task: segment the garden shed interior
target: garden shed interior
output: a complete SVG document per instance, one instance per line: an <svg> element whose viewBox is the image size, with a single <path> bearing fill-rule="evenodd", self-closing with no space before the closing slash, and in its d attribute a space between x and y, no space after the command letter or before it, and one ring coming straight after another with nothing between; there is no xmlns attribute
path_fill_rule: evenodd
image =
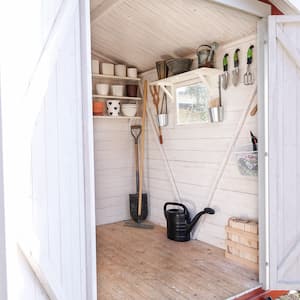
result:
<svg viewBox="0 0 300 300"><path fill-rule="evenodd" d="M298 99L300 92L300 18L292 0L164 0L160 1L150 0L37 0L23 1L5 1L1 5L0 150L0 299L62 300L129 299L235 299L249 289L299 290L300 249L299 188L300 108Z"/></svg>
<svg viewBox="0 0 300 300"><path fill-rule="evenodd" d="M257 25L259 17L209 1L130 1L118 1L106 8L105 1L91 1L91 38L93 63L96 67L93 77L93 102L109 102L114 99L112 87L118 84L130 84L130 81L116 82L117 78L109 80L102 75L107 71L102 63L115 64L114 71L118 72L116 65L124 64L129 68L134 67L138 69L139 98L136 102L138 107L136 116L129 118L122 112L123 104L129 102L129 97L121 99L121 115L110 116L105 106L103 114L94 116L94 138L96 215L98 246L98 277L100 298L113 294L109 266L114 263L114 256L107 251L112 247L125 250L121 256L126 261L131 252L138 263L130 262L119 268L120 276L112 275L117 283L128 271L137 269L137 278L143 281L148 278L148 284L136 284L136 293L131 291L133 297L143 296L157 299L158 295L150 295L142 291L148 288L157 288L162 297L174 299L179 290L178 297L189 298L215 297L223 299L259 285L258 278L258 247L251 248L244 255L252 268L244 270L225 256L225 249L231 246L225 229L231 217L258 221L258 183L257 162L253 174L246 174L238 168L238 163L243 163L243 156L252 155L251 132L260 140L258 128L258 114L250 112L257 106ZM144 190L148 197L148 220L155 224L155 230L124 228L124 220L130 219L129 195L136 191L134 140L130 131L131 126L141 123L143 88L143 80L148 80L147 118L145 143ZM165 202L179 202L185 204L193 216L206 207L212 207L216 214L203 216L192 232L192 238L201 242L191 242L181 246L167 240L166 229L161 230L159 226L167 227L163 209ZM209 121L208 108L213 97L218 97L218 80L223 71L223 56L228 53L229 77L228 88L221 87L224 121L213 123ZM155 63L172 58L189 58L193 60L191 71L159 81ZM160 86L160 108L164 92L167 93L168 111L168 125L162 128L163 144L158 143L156 112L149 87ZM194 109L195 103L179 107L177 89L199 84L205 94L196 94L202 99L199 107ZM212 45L215 41L218 45L214 53L214 68L198 68L197 48L201 45ZM253 45L253 62L251 66L254 81L247 85L243 82L247 69L247 50ZM178 264L182 268L188 268L192 262L191 273L197 274L188 279L175 268L168 273L171 264ZM236 84L232 83L234 64L234 53L239 48L239 72ZM108 97L102 97L96 87L103 83L111 85ZM203 277L206 283L210 281L211 271L215 279L211 286L198 288L197 276ZM205 266L213 265L220 255L220 259L216 265L217 269L223 269L221 277L208 267L201 270ZM130 296L125 284L118 288L119 296ZM156 283L157 278L174 276L174 280L162 280L163 289ZM176 279L190 284L190 291L185 287L176 286ZM252 233L258 246L257 227ZM181 255L185 256L186 266L180 263ZM161 250L161 256L152 248L151 244ZM144 267L147 278L140 274ZM207 87L211 94L207 100ZM154 265L147 272L148 264ZM200 247L208 247L204 252ZM210 259L210 250L214 258ZM173 291L174 284L178 291ZM230 242L238 244L238 240Z"/></svg>

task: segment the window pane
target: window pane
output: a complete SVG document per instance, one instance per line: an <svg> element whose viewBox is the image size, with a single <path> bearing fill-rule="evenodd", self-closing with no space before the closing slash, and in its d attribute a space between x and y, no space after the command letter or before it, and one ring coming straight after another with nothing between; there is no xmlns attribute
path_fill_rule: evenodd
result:
<svg viewBox="0 0 300 300"><path fill-rule="evenodd" d="M208 91L207 87L202 84L195 84L192 85L180 87L176 89L176 95L177 117L177 124L184 124L197 123L208 122Z"/></svg>

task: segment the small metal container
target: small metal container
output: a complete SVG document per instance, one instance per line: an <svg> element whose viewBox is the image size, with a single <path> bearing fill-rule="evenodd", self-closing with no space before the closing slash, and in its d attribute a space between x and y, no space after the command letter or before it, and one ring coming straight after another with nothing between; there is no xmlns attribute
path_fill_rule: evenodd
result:
<svg viewBox="0 0 300 300"><path fill-rule="evenodd" d="M168 71L168 76L171 75L175 75L180 74L185 72L190 71L193 61L193 59L183 58L178 58L174 59L171 59L166 62L167 63Z"/></svg>
<svg viewBox="0 0 300 300"><path fill-rule="evenodd" d="M158 79L159 80L163 79L168 77L168 70L167 66L166 61L160 61L156 62L156 67Z"/></svg>
<svg viewBox="0 0 300 300"><path fill-rule="evenodd" d="M213 107L209 108L210 121L213 123L218 122L222 122L224 117L224 108L221 106L217 106L219 107Z"/></svg>
<svg viewBox="0 0 300 300"><path fill-rule="evenodd" d="M158 122L160 127L164 127L168 125L168 114L158 114Z"/></svg>

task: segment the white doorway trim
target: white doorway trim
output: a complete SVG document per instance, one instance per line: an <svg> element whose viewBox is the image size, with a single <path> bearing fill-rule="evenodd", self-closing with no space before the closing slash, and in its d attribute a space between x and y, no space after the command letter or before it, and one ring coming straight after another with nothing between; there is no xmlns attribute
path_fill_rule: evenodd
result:
<svg viewBox="0 0 300 300"><path fill-rule="evenodd" d="M83 151L84 171L85 215L86 259L86 274L87 292L86 299L93 300L97 300L96 251L96 234L95 211L95 199L94 176L94 162L93 139L93 131L92 100L91 69L91 48L90 25L90 6L89 1L83 0L79 0L80 20L80 36L81 58L81 74L82 96L82 108L83 114L82 119L83 141L84 147Z"/></svg>
<svg viewBox="0 0 300 300"><path fill-rule="evenodd" d="M2 114L1 109L2 111L1 100L1 75L0 77L0 299L7 299L7 280L6 257L6 241L5 218L5 206L3 186L3 155L2 148L3 150L2 137L2 117L1 119Z"/></svg>

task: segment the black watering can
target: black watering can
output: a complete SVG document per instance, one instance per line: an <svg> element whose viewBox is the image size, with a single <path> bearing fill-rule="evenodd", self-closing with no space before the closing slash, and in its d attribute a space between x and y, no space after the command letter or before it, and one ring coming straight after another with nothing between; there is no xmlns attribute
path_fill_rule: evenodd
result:
<svg viewBox="0 0 300 300"><path fill-rule="evenodd" d="M190 240L190 233L193 228L197 222L203 214L215 214L214 209L210 208L206 208L202 211L196 214L194 218L191 220L188 210L186 206L180 203L172 202L167 202L164 206L164 212L167 222L167 237L172 240L182 242ZM173 205L178 206L181 208L173 209L167 209L167 205Z"/></svg>

